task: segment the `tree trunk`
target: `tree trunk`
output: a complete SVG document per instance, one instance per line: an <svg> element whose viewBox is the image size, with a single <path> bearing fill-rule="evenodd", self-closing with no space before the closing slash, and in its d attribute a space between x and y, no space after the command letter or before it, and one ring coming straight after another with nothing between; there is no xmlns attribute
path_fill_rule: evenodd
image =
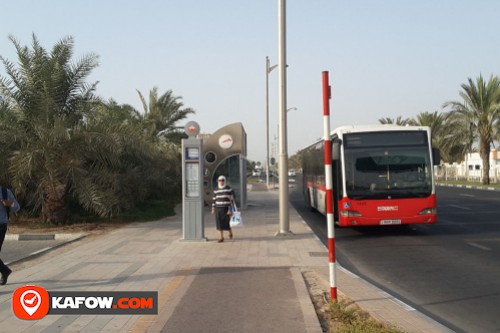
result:
<svg viewBox="0 0 500 333"><path fill-rule="evenodd" d="M483 164L482 184L485 185L489 185L490 183L489 175L490 167L490 143L488 142L482 142L480 151Z"/></svg>
<svg viewBox="0 0 500 333"><path fill-rule="evenodd" d="M65 190L63 185L59 185L50 189L45 193L44 198L44 202L42 208L42 215L44 223L52 223L56 225L63 225L68 223L69 219L69 211L65 203L64 196Z"/></svg>

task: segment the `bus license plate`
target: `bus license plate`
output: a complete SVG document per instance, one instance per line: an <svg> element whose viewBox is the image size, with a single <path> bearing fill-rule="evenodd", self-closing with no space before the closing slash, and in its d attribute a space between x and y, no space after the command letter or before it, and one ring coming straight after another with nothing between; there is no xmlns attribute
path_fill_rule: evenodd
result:
<svg viewBox="0 0 500 333"><path fill-rule="evenodd" d="M396 225L401 224L401 220L397 219L399 220L381 220L380 223L382 225Z"/></svg>

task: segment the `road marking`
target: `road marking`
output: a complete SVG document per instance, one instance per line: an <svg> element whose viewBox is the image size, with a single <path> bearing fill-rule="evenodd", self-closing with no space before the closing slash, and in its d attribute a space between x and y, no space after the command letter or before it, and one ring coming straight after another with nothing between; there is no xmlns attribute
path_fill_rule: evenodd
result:
<svg viewBox="0 0 500 333"><path fill-rule="evenodd" d="M484 246L473 242L469 242L466 244L470 244L468 245L478 248L482 250L489 251L491 251L491 248Z"/></svg>
<svg viewBox="0 0 500 333"><path fill-rule="evenodd" d="M460 196L471 197L475 197L475 195L467 194L459 194Z"/></svg>
<svg viewBox="0 0 500 333"><path fill-rule="evenodd" d="M47 247L42 249L41 249L37 251L31 253L30 256L32 256L42 253L51 249L51 247Z"/></svg>
<svg viewBox="0 0 500 333"><path fill-rule="evenodd" d="M465 210L471 210L470 208L461 206L459 205L448 205L451 207L457 208Z"/></svg>

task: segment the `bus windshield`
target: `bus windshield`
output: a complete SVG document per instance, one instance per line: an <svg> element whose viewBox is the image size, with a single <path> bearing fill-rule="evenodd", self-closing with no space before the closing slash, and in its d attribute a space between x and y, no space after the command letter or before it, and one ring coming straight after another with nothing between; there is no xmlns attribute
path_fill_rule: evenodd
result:
<svg viewBox="0 0 500 333"><path fill-rule="evenodd" d="M432 171L428 147L424 145L406 146L400 146L396 145L386 147L345 147L345 160L344 160L347 196L352 199L412 198L430 196L432 191Z"/></svg>

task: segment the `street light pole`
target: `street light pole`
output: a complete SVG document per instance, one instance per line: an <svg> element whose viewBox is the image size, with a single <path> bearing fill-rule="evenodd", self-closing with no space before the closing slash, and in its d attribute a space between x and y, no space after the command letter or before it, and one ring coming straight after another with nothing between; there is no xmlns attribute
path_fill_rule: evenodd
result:
<svg viewBox="0 0 500 333"><path fill-rule="evenodd" d="M285 235L290 234L289 219L289 213L288 172L287 133L287 125L286 74L286 4L286 0L278 0L278 31L279 47L278 51L279 57L278 65L279 75L279 86L280 90L279 97L279 109L280 113L279 124L279 202L280 222L278 235Z"/></svg>
<svg viewBox="0 0 500 333"><path fill-rule="evenodd" d="M270 160L269 153L269 74L273 69L277 67L277 65L270 66L269 56L266 56L266 130L266 153L267 151L266 160L266 186L269 187L269 164Z"/></svg>

